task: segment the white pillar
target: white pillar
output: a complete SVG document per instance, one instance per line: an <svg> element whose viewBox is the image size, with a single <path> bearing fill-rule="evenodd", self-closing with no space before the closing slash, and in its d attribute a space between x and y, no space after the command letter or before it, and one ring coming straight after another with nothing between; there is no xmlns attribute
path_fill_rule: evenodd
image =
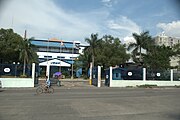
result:
<svg viewBox="0 0 180 120"><path fill-rule="evenodd" d="M90 64L90 75L89 80L89 84L92 85L92 61Z"/></svg>
<svg viewBox="0 0 180 120"><path fill-rule="evenodd" d="M146 81L146 68L143 68L143 81Z"/></svg>
<svg viewBox="0 0 180 120"><path fill-rule="evenodd" d="M32 78L34 84L35 78L35 63L32 63Z"/></svg>
<svg viewBox="0 0 180 120"><path fill-rule="evenodd" d="M46 69L46 75L48 78L49 79L50 67L50 66L48 62Z"/></svg>
<svg viewBox="0 0 180 120"><path fill-rule="evenodd" d="M171 81L173 81L173 69L171 69Z"/></svg>
<svg viewBox="0 0 180 120"><path fill-rule="evenodd" d="M110 83L109 87L111 87L112 83L112 65L110 68L110 73L109 80L110 78Z"/></svg>
<svg viewBox="0 0 180 120"><path fill-rule="evenodd" d="M98 87L101 87L101 66L98 66Z"/></svg>

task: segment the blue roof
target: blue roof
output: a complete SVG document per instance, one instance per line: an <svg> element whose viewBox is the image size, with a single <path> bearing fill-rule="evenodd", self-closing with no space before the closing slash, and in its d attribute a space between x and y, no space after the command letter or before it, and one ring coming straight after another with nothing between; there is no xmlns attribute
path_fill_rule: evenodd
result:
<svg viewBox="0 0 180 120"><path fill-rule="evenodd" d="M72 60L66 60L64 61L70 64L74 64L74 61Z"/></svg>
<svg viewBox="0 0 180 120"><path fill-rule="evenodd" d="M59 45L62 43L58 42L48 42L44 40L37 40L39 41L34 40L30 42L32 43L30 44L33 44L37 46L46 46L46 48L49 44L49 47L56 47L69 48L73 48L73 41L72 43L70 42L63 42L64 45L63 46Z"/></svg>

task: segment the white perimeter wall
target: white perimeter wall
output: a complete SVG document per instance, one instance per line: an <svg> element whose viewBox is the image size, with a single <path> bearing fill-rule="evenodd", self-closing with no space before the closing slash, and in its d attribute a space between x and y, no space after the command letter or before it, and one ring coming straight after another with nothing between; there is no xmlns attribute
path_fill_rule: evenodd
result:
<svg viewBox="0 0 180 120"><path fill-rule="evenodd" d="M180 81L150 81L136 80L112 80L110 86L111 87L124 87L131 86L136 87L138 85L147 85L145 84L150 85L165 86L171 86L180 85Z"/></svg>
<svg viewBox="0 0 180 120"><path fill-rule="evenodd" d="M143 68L143 80L113 80L112 77L112 73L113 75L112 71L112 67L110 67L110 87L124 87L131 86L135 87L139 85L150 85L165 86L176 86L174 85L178 86L180 85L180 81L173 81L173 70L171 70L171 77L170 79L172 80L168 81L160 81L150 80L146 80L146 68Z"/></svg>
<svg viewBox="0 0 180 120"><path fill-rule="evenodd" d="M2 88L17 87L34 87L34 79L32 78L0 78L1 84L2 84Z"/></svg>

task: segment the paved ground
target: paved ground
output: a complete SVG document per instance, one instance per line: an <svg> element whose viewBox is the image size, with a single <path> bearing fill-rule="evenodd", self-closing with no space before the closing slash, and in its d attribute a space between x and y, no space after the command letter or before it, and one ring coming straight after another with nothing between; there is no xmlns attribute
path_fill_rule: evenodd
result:
<svg viewBox="0 0 180 120"><path fill-rule="evenodd" d="M73 88L61 87L59 88L55 87L55 94L49 94L35 95L35 88L23 89L6 89L0 92L0 120L180 120L180 89L176 88L166 89L154 89L132 88L111 88L79 87L71 87Z"/></svg>

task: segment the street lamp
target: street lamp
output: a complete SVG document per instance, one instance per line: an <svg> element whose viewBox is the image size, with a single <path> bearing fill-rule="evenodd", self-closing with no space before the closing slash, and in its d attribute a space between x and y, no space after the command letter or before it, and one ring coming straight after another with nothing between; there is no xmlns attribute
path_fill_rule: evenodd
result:
<svg viewBox="0 0 180 120"><path fill-rule="evenodd" d="M16 65L16 62L13 62L13 63L15 66L15 77L17 77L17 65L21 64L19 63L18 61Z"/></svg>
<svg viewBox="0 0 180 120"><path fill-rule="evenodd" d="M73 79L73 58L74 48L74 44L75 44L73 40L72 52L72 62L71 75L71 79Z"/></svg>
<svg viewBox="0 0 180 120"><path fill-rule="evenodd" d="M59 57L60 61L60 70L59 70L61 73L61 46L65 45L63 43L63 41L61 41L60 46L60 57L59 55L60 59Z"/></svg>

